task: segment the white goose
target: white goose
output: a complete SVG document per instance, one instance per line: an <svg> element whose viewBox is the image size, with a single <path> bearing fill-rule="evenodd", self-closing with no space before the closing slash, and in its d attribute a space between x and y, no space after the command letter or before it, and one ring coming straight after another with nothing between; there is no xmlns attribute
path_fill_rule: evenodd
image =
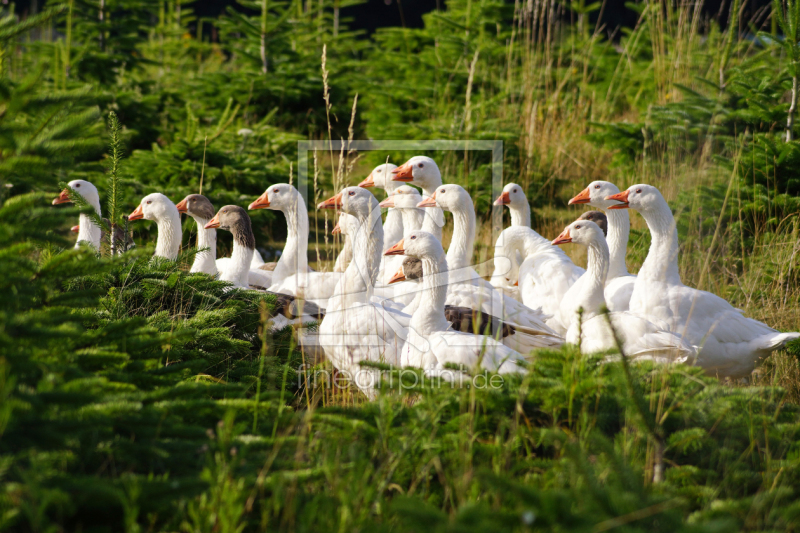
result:
<svg viewBox="0 0 800 533"><path fill-rule="evenodd" d="M547 325L560 335L565 335L569 325L561 322L559 310L561 302L569 289L586 271L574 264L564 251L551 245L549 241L530 228L522 226L513 226L502 231L501 235L504 257L510 257L519 252L524 259L517 271L512 270L509 279L517 279L522 302L530 308L539 309L551 318L546 319Z"/></svg>
<svg viewBox="0 0 800 533"><path fill-rule="evenodd" d="M79 215L78 237L75 248L81 247L81 243L88 243L97 250L100 249L102 229L86 214L82 213ZM82 196L84 200L93 207L98 215L101 216L101 210L99 194L95 186L91 183L85 180L73 180L68 183L68 187ZM51 204L56 205L71 202L68 192L65 188Z"/></svg>
<svg viewBox="0 0 800 533"><path fill-rule="evenodd" d="M411 183L422 188L424 197L431 198L442 182L441 173L436 163L432 158L424 156L416 156L411 158L405 163L392 171L393 181ZM444 222L443 210L435 205L425 210L425 217L421 229L434 235L441 241Z"/></svg>
<svg viewBox="0 0 800 533"><path fill-rule="evenodd" d="M314 302L327 309L327 300L332 295L337 283L342 276L341 272L311 272L308 265L308 247L309 225L307 209L302 195L291 185L283 183L270 186L257 200L251 203L248 210L266 209L279 210L284 214L287 224L287 238L283 252L272 274L272 284L269 288L270 291L298 296Z"/></svg>
<svg viewBox="0 0 800 533"><path fill-rule="evenodd" d="M392 179L392 171L396 169L396 165L389 163L376 166L369 175L358 186L364 188L378 187L382 189L386 192L387 196L391 196L403 184ZM400 213L389 207L384 224L384 251L403 237L403 221Z"/></svg>
<svg viewBox="0 0 800 533"><path fill-rule="evenodd" d="M759 360L785 345L789 341L800 337L800 333L781 333L758 321L745 317L725 300L711 293L685 286L681 281L677 260L679 249L677 230L672 212L658 189L649 185L641 184L632 186L619 194L611 195L605 199L621 202L610 209L633 208L644 217L652 236L650 250L638 274L630 302L630 311L649 319L662 321L692 344L702 347L695 363L710 374L735 378L748 376Z"/></svg>
<svg viewBox="0 0 800 533"><path fill-rule="evenodd" d="M197 247L200 251L196 254L190 272L200 272L215 276L220 273L220 279L227 280L243 275L244 271L238 263L236 238L234 241L234 251L231 258L216 258L216 229L205 227L214 216L215 212L213 205L207 197L197 194L190 194L175 206L180 213L186 213L194 219L198 226ZM250 257L247 272L247 284L252 287L265 288L271 286L272 272L252 266L259 263L255 258L258 253L254 248L251 253L246 254ZM252 228L249 232L252 236Z"/></svg>
<svg viewBox="0 0 800 533"><path fill-rule="evenodd" d="M144 197L139 205L129 216L129 221L133 221L143 219L157 222L158 234L154 257L162 257L173 261L177 259L181 243L181 228L180 215L174 203L162 193L153 193Z"/></svg>
<svg viewBox="0 0 800 533"><path fill-rule="evenodd" d="M604 198L621 192L614 184L606 181L594 181L580 193L570 200L568 204L588 204L603 211L607 215L608 225L607 241L610 252L610 259L609 270L605 288L605 298L610 311L623 311L628 310L629 304L636 278L628 272L625 261L630 230L630 221L628 212L624 210L609 210L610 206L618 203Z"/></svg>
<svg viewBox="0 0 800 533"><path fill-rule="evenodd" d="M445 316L445 302L447 298L448 274L448 265L441 243L432 234L422 231L415 231L391 248L386 254L401 254L420 259L424 268L422 281L424 296L420 305L415 311L409 324L408 335L400 353L400 365L422 368L428 376L458 381L466 377L459 372L449 369L446 365L453 364L466 367L474 372L484 370L501 373L526 372L519 363L525 360L521 354L490 337L454 331Z"/></svg>
<svg viewBox="0 0 800 533"><path fill-rule="evenodd" d="M520 351L526 352L537 347L559 345L564 341L545 322L547 318L540 311L529 308L520 302L499 292L488 282L480 277L470 265L474 247L476 220L473 204L468 192L458 185L448 184L439 187L430 198L423 201L419 206L424 207L437 205L453 213L454 229L447 255L450 284L447 291L447 305L472 308L499 317L518 328L518 334L506 338L507 344Z"/></svg>
<svg viewBox="0 0 800 533"><path fill-rule="evenodd" d="M551 244L556 245L574 242L587 247L588 258L586 273L565 294L560 307L561 321L569 324L566 339L568 343L580 345L583 353L594 353L616 349L616 343L606 317L602 315L602 308L606 306L604 294L605 282L609 267L609 248L601 228L591 220L577 220L568 226ZM697 350L674 333L630 312L613 312L608 314L616 332L621 337L623 352L627 357L665 362L684 362L694 357Z"/></svg>
<svg viewBox="0 0 800 533"><path fill-rule="evenodd" d="M404 314L376 303L372 296L380 262L383 233L380 208L376 199L368 190L358 187L347 187L338 194L320 204L319 209L340 209L358 220L358 228L353 236L353 259L340 279L326 309L326 315L319 328L319 342L333 366L348 377L368 396L373 397L378 375L376 371L359 366L361 361L383 362L394 365L399 363L398 355L410 317Z"/></svg>
<svg viewBox="0 0 800 533"><path fill-rule="evenodd" d="M506 258L503 254L502 232L495 243L494 269L491 279L492 285L510 296L521 301L518 286L516 285L517 279L509 279L509 274L513 271L517 271L522 259L520 254L516 253ZM495 201L493 205L508 206L511 220L510 227L520 226L525 227L531 227L531 209L527 198L522 188L515 183L509 183L504 187L502 192Z"/></svg>

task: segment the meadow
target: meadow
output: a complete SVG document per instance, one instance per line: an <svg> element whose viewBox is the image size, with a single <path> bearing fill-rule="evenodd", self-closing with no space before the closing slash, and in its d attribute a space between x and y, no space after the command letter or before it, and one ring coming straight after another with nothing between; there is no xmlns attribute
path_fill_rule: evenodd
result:
<svg viewBox="0 0 800 533"><path fill-rule="evenodd" d="M175 201L200 190L217 205L248 205L270 185L298 180L299 156L307 157L309 206L358 181L387 158L398 165L416 153L332 151L298 154L298 140L503 140L503 181L521 184L532 203L534 229L551 240L582 211L566 202L595 179L659 186L676 214L681 245L680 270L685 283L721 295L749 315L785 332L800 329L800 145L795 119L800 65L800 3L786 0L752 13L738 0L725 5L724 23L702 11L702 2L644 2L628 4L639 15L635 27L610 28L592 22L604 3L454 0L424 16L424 28L383 28L369 36L352 31L341 11L357 1L245 0L216 18L197 18L187 0L71 0L46 4L37 15L21 16L10 3L0 9L0 490L0 531L209 531L443 531L707 532L800 530L800 345L772 355L748 380L724 381L687 366L605 364L568 346L536 353L531 373L504 378L500 386L454 388L426 381L420 373L397 375L374 402L348 387L329 388L313 377L331 371L324 363L311 369L287 332L269 333L266 316L275 299L190 272L197 227L186 219L179 261L152 261L156 224L123 220L149 192L161 192ZM121 255L75 248L71 227L84 207L50 205L65 182L86 178L101 190L104 216L133 232L136 248ZM446 179L470 190L479 216L476 263L492 256L490 157L481 151L431 152ZM341 246L329 215L311 209L310 261L314 268L329 268ZM269 261L281 249L286 229L279 212L259 211L253 218L257 247ZM627 267L636 272L649 249L649 232L634 213ZM221 255L231 248L230 234L220 236ZM585 261L576 246L567 248L578 263Z"/></svg>

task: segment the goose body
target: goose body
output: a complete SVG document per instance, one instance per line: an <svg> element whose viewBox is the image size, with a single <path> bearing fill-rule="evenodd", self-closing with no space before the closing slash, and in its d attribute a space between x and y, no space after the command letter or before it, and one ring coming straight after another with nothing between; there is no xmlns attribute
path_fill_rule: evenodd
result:
<svg viewBox="0 0 800 533"><path fill-rule="evenodd" d="M401 349L400 362L402 366L422 368L428 376L441 378L451 381L460 381L466 377L461 372L450 369L449 365L461 366L476 372L487 370L500 373L525 372L525 368L520 364L526 360L521 354L491 337L460 332L453 329L445 316L445 302L447 297L448 275L447 261L440 242L432 234L422 231L415 231L387 252L391 254L405 254L421 260L424 273L422 280L424 295L419 306L414 312L409 325L407 338Z"/></svg>
<svg viewBox="0 0 800 533"><path fill-rule="evenodd" d="M609 249L602 231L592 220L577 220L571 224L551 243L555 245L573 242L587 246L588 257L587 270L578 281L572 285L563 298L560 307L560 316L562 323L568 324L566 339L568 343L580 345L583 353L593 353L617 349L614 334L601 310L606 306L604 293L609 265ZM628 312L610 312L609 318L621 340L623 351L627 357L665 362L684 362L696 356L696 349L666 327L660 327L644 317Z"/></svg>
<svg viewBox="0 0 800 533"><path fill-rule="evenodd" d="M347 187L335 196L321 203L319 207L323 209L339 209L356 219L358 228L352 237L353 249L353 259L338 281L333 295L328 301L326 315L319 328L319 342L333 366L350 379L359 389L370 397L374 397L374 389L379 377L377 372L359 365L364 361L388 363L395 366L399 364L399 351L406 333L410 317L394 308L383 306L372 297L377 277L383 239L383 231L380 209L377 201L368 190L358 187Z"/></svg>
<svg viewBox="0 0 800 533"><path fill-rule="evenodd" d="M610 209L629 208L637 210L644 217L652 236L649 253L637 276L630 302L630 311L668 325L670 329L683 337L691 344L701 347L695 363L713 375L736 378L748 376L759 361L785 345L789 341L800 337L800 333L781 333L760 322L743 316L742 312L714 294L686 286L681 281L677 260L679 248L677 230L672 212L658 189L651 185L635 185L620 193L606 197L619 203Z"/></svg>
<svg viewBox="0 0 800 533"><path fill-rule="evenodd" d="M624 311L628 309L636 278L628 272L625 261L630 230L630 221L628 212L624 210L614 210L608 208L618 202L604 199L621 191L613 184L606 181L594 181L580 193L570 200L568 204L588 204L595 208L603 210L608 220L607 240L610 253L609 269L605 287L605 298L610 311Z"/></svg>
<svg viewBox="0 0 800 533"><path fill-rule="evenodd" d="M452 238L446 257L451 279L447 290L446 304L457 307L466 307L499 317L518 328L519 333L508 337L503 341L516 350L526 353L535 348L559 345L564 341L546 323L547 317L539 309L533 309L495 289L490 283L480 277L471 266L474 244L476 219L472 202L468 192L458 185L448 184L439 187L432 197L423 201L422 206L436 204L453 213L454 229Z"/></svg>
<svg viewBox="0 0 800 533"><path fill-rule="evenodd" d="M551 245L549 241L530 228L522 226L513 226L504 230L501 235L505 255L509 257L518 250L524 259L516 273L512 270L510 279L518 279L521 300L528 307L541 310L547 317L546 324L561 336L566 334L568 326L560 320L560 305L569 288L584 274L585 270L574 264L564 251Z"/></svg>

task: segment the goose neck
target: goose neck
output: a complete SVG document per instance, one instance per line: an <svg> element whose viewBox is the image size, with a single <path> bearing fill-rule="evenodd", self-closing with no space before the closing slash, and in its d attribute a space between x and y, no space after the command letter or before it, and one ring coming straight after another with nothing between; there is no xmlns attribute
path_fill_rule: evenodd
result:
<svg viewBox="0 0 800 533"><path fill-rule="evenodd" d="M176 208L174 211L159 217L157 221L158 235L155 253L156 257L163 257L170 260L176 260L177 258L181 242L181 229L180 216Z"/></svg>
<svg viewBox="0 0 800 533"><path fill-rule="evenodd" d="M193 217L197 225L197 249L199 250L196 254L190 272L201 272L213 275L217 275L216 260L216 229L204 229L204 226L208 223L207 219L197 217Z"/></svg>
<svg viewBox="0 0 800 533"><path fill-rule="evenodd" d="M380 208L376 207L368 215L356 215L358 222L358 227L352 239L353 258L345 272L342 280L344 284L336 288L348 295L347 302L342 302L343 306L368 302L372 295L382 255L381 243L384 235Z"/></svg>
<svg viewBox="0 0 800 533"><path fill-rule="evenodd" d="M569 316L564 318L569 322L577 320L577 313L579 309L583 310L582 320L584 321L597 315L605 304L604 289L608 268L608 259L609 255L607 243L603 240L593 242L587 246L587 269L578 282L572 285L563 300L562 306L566 305L569 310Z"/></svg>
<svg viewBox="0 0 800 533"><path fill-rule="evenodd" d="M231 282L236 286L245 288L249 287L249 275L250 265L254 253L254 249L242 244L238 239L234 238L232 251L230 268L226 269L219 278L223 281L227 281Z"/></svg>
<svg viewBox="0 0 800 533"><path fill-rule="evenodd" d="M441 241L442 237L442 229L444 225L444 211L439 207L429 207L423 209L424 215L421 229L434 235ZM439 183L432 186L428 185L421 185L424 195L424 197L429 198L434 195L437 187L442 184L440 179Z"/></svg>
<svg viewBox="0 0 800 533"><path fill-rule="evenodd" d="M415 208L406 208L398 210L402 212L403 233L404 239L412 232L420 229L419 223L420 219L419 215L422 210Z"/></svg>
<svg viewBox="0 0 800 533"><path fill-rule="evenodd" d="M473 253L476 225L476 219L475 214L471 207L464 208L459 208L453 211L454 227L453 234L447 254L447 262L449 270L454 270L469 267Z"/></svg>
<svg viewBox="0 0 800 533"><path fill-rule="evenodd" d="M389 208L386 217L384 230L386 239L384 239L383 246L383 252L387 251L390 247L400 240L404 234L404 217L402 213L402 209Z"/></svg>
<svg viewBox="0 0 800 533"><path fill-rule="evenodd" d="M667 204L664 202L652 208L640 211L645 220L651 234L651 245L647 256L638 274L639 278L675 284L681 283L677 260L679 248L677 229L673 215Z"/></svg>
<svg viewBox="0 0 800 533"><path fill-rule="evenodd" d="M444 312L447 294L448 282L448 267L446 263L438 258L428 256L421 259L423 269L422 290L409 326L422 336L428 335L434 332L447 330L450 325L446 320Z"/></svg>
<svg viewBox="0 0 800 533"><path fill-rule="evenodd" d="M526 201L523 206L510 207L511 226L518 226L531 227L531 213L529 204Z"/></svg>
<svg viewBox="0 0 800 533"><path fill-rule="evenodd" d="M81 213L79 217L79 230L76 248L79 247L81 242L89 242L96 250L100 249L102 234L102 230L87 214ZM99 209L97 209L98 215L100 214Z"/></svg>
<svg viewBox="0 0 800 533"><path fill-rule="evenodd" d="M309 226L307 210L302 196L298 195L297 199L287 209L283 210L287 224L287 237L283 251L273 274L273 283L278 283L287 277L297 273L308 271L308 256L307 258Z"/></svg>
<svg viewBox="0 0 800 533"><path fill-rule="evenodd" d="M629 275L626 265L626 256L630 230L630 221L628 209L621 209L619 210L604 210L608 223L608 235L607 239L610 256L608 279Z"/></svg>

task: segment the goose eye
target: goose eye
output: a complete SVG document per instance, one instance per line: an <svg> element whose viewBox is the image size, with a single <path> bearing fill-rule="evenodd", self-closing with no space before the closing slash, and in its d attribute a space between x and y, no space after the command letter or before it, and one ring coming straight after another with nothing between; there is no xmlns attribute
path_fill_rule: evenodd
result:
<svg viewBox="0 0 800 533"><path fill-rule="evenodd" d="M278 193L279 191L279 189L275 188L274 190L273 188L273 193Z"/></svg>
<svg viewBox="0 0 800 533"><path fill-rule="evenodd" d="M642 191L642 189L638 189L637 188L636 193L641 193Z"/></svg>
<svg viewBox="0 0 800 533"><path fill-rule="evenodd" d="M424 166L424 164L423 163L419 163L418 167L421 168L425 167Z"/></svg>
<svg viewBox="0 0 800 533"><path fill-rule="evenodd" d="M354 191L350 191L349 194L350 196L354 196L355 194L355 192Z"/></svg>
<svg viewBox="0 0 800 533"><path fill-rule="evenodd" d="M380 169L376 172L382 173L383 169Z"/></svg>
<svg viewBox="0 0 800 533"><path fill-rule="evenodd" d="M580 229L581 227L581 225L577 225L576 224L575 229Z"/></svg>
<svg viewBox="0 0 800 533"><path fill-rule="evenodd" d="M147 201L147 203L148 205L152 203L152 201Z"/></svg>
<svg viewBox="0 0 800 533"><path fill-rule="evenodd" d="M445 192L447 191L443 189L439 191L441 195L442 194L447 193Z"/></svg>
<svg viewBox="0 0 800 533"><path fill-rule="evenodd" d="M600 185L599 184L595 186L595 189L600 189Z"/></svg>
<svg viewBox="0 0 800 533"><path fill-rule="evenodd" d="M512 193L516 193L517 191L516 187L515 189L512 190Z"/></svg>
<svg viewBox="0 0 800 533"><path fill-rule="evenodd" d="M413 236L409 239L414 240L416 239L416 236Z"/></svg>
<svg viewBox="0 0 800 533"><path fill-rule="evenodd" d="M78 188L82 185L79 184L76 184L75 187Z"/></svg>

